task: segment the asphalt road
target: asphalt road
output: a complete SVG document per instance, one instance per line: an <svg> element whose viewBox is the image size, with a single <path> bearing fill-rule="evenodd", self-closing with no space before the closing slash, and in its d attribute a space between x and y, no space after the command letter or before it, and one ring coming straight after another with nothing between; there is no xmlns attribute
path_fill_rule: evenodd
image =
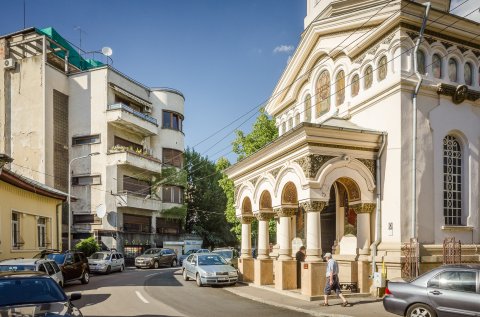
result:
<svg viewBox="0 0 480 317"><path fill-rule="evenodd" d="M167 268L155 270L127 270L122 273L113 273L109 275L93 275L88 285L82 285L78 281L66 285L65 289L67 293L82 292L82 299L75 302L85 316L170 316L205 317L223 316L230 317L260 316L264 317L271 316L279 317L296 316L303 317L308 315L256 302L233 294L222 288L202 287L197 287L194 281L184 282L179 268Z"/></svg>

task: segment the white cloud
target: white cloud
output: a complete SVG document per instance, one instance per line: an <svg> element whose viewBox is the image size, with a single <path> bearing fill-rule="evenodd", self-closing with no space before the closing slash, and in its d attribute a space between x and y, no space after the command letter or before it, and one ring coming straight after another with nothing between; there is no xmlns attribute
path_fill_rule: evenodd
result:
<svg viewBox="0 0 480 317"><path fill-rule="evenodd" d="M471 1L465 2L465 0L453 0L451 3L451 12L453 14L464 17L466 16L467 19L473 20L477 22L480 22L480 18L479 5L477 1ZM476 10L476 12L472 13L471 12L473 11ZM454 10L452 10L453 8L457 8ZM463 4L461 3L466 2ZM469 14L468 16L465 15Z"/></svg>
<svg viewBox="0 0 480 317"><path fill-rule="evenodd" d="M294 50L294 46L288 45L282 45L275 47L273 51L274 54L281 53L289 53L293 51Z"/></svg>

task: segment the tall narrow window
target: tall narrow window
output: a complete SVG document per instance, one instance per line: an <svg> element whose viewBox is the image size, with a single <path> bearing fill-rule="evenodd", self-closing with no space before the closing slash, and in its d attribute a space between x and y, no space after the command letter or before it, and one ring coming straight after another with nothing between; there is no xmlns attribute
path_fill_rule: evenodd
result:
<svg viewBox="0 0 480 317"><path fill-rule="evenodd" d="M286 122L283 122L282 125L282 134L286 133Z"/></svg>
<svg viewBox="0 0 480 317"><path fill-rule="evenodd" d="M46 218L42 217L39 217L37 221L37 235L38 247L41 248L45 248L46 246Z"/></svg>
<svg viewBox="0 0 480 317"><path fill-rule="evenodd" d="M426 72L425 54L423 51L419 50L417 52L417 69L421 74L425 74Z"/></svg>
<svg viewBox="0 0 480 317"><path fill-rule="evenodd" d="M452 82L457 82L458 74L457 75L458 70L457 69L458 67L456 59L450 58L448 64L448 72L449 80Z"/></svg>
<svg viewBox="0 0 480 317"><path fill-rule="evenodd" d="M359 78L359 74L358 76L357 74L353 76L351 83L351 93L352 97L358 96L360 83Z"/></svg>
<svg viewBox="0 0 480 317"><path fill-rule="evenodd" d="M384 56L380 58L378 65L378 75L379 81L381 81L385 79L387 75L387 58L388 57Z"/></svg>
<svg viewBox="0 0 480 317"><path fill-rule="evenodd" d="M371 66L368 66L365 71L364 76L364 87L365 89L369 89L372 85L373 81L373 71Z"/></svg>
<svg viewBox="0 0 480 317"><path fill-rule="evenodd" d="M316 97L317 100L316 105L316 116L317 118L324 114L328 112L330 108L330 76L328 71L323 71L320 76L317 82Z"/></svg>
<svg viewBox="0 0 480 317"><path fill-rule="evenodd" d="M432 62L433 76L436 78L441 78L442 76L442 59L439 54L434 54L432 57Z"/></svg>
<svg viewBox="0 0 480 317"><path fill-rule="evenodd" d="M462 203L462 155L461 146L457 139L454 136L448 135L443 139L443 147L444 153L443 158L443 171L444 179L443 183L444 185L443 189L444 193L444 211L445 225L461 225L462 223L461 219Z"/></svg>
<svg viewBox="0 0 480 317"><path fill-rule="evenodd" d="M288 128L290 131L293 127L293 119L291 116L288 120Z"/></svg>
<svg viewBox="0 0 480 317"><path fill-rule="evenodd" d="M471 63L470 62L466 62L464 66L464 76L465 84L471 86L473 83L473 68Z"/></svg>
<svg viewBox="0 0 480 317"><path fill-rule="evenodd" d="M20 246L20 217L18 213L12 213L12 224L11 222L12 228L12 248L19 248Z"/></svg>
<svg viewBox="0 0 480 317"><path fill-rule="evenodd" d="M311 98L310 94L308 94L305 99L305 108L304 110L305 122L311 122Z"/></svg>
<svg viewBox="0 0 480 317"><path fill-rule="evenodd" d="M300 122L300 115L298 112L295 116L295 125L298 125Z"/></svg>
<svg viewBox="0 0 480 317"><path fill-rule="evenodd" d="M337 74L336 79L336 84L335 82L336 88L336 105L337 107L344 103L345 95L345 74L343 70L342 70Z"/></svg>

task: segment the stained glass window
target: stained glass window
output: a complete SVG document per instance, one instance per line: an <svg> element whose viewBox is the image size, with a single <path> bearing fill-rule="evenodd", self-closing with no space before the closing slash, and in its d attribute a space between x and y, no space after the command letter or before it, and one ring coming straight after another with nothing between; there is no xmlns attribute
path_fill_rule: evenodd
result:
<svg viewBox="0 0 480 317"><path fill-rule="evenodd" d="M295 116L295 126L299 124L300 122L300 115L298 112Z"/></svg>
<svg viewBox="0 0 480 317"><path fill-rule="evenodd" d="M337 74L336 79L336 106L341 106L339 105L343 104L345 97L345 74L343 70L342 70Z"/></svg>
<svg viewBox="0 0 480 317"><path fill-rule="evenodd" d="M465 84L468 85L472 85L473 83L473 68L471 63L470 62L466 62L464 66L464 76Z"/></svg>
<svg viewBox="0 0 480 317"><path fill-rule="evenodd" d="M357 74L353 76L351 84L351 93L352 97L354 97L358 95L359 91L359 74L358 76Z"/></svg>
<svg viewBox="0 0 480 317"><path fill-rule="evenodd" d="M288 123L288 128L290 131L293 127L293 118L289 118Z"/></svg>
<svg viewBox="0 0 480 317"><path fill-rule="evenodd" d="M448 73L450 81L455 82L457 82L457 76L458 78L457 71L457 62L455 59L451 58L450 57L448 64Z"/></svg>
<svg viewBox="0 0 480 317"><path fill-rule="evenodd" d="M439 54L434 54L432 57L432 62L433 76L436 78L441 78L442 76L442 59Z"/></svg>
<svg viewBox="0 0 480 317"><path fill-rule="evenodd" d="M379 60L378 67L378 75L379 81L380 81L386 78L387 74L387 58L388 57L384 56Z"/></svg>
<svg viewBox="0 0 480 317"><path fill-rule="evenodd" d="M368 66L365 71L364 76L364 87L365 89L369 89L372 85L373 81L373 71L371 66Z"/></svg>
<svg viewBox="0 0 480 317"><path fill-rule="evenodd" d="M308 94L305 99L305 108L304 110L305 122L311 122L311 98L310 94Z"/></svg>
<svg viewBox="0 0 480 317"><path fill-rule="evenodd" d="M419 50L417 52L417 69L421 74L425 74L426 72L425 54L423 51Z"/></svg>
<svg viewBox="0 0 480 317"><path fill-rule="evenodd" d="M323 71L320 76L317 82L316 97L317 101L316 106L316 116L317 118L324 114L328 112L330 108L330 85L331 87L330 80L330 76L328 71Z"/></svg>
<svg viewBox="0 0 480 317"><path fill-rule="evenodd" d="M444 201L444 217L446 225L461 225L462 197L462 152L460 144L454 136L448 135L443 139L443 148L444 152L443 157L443 173L444 179L443 183Z"/></svg>

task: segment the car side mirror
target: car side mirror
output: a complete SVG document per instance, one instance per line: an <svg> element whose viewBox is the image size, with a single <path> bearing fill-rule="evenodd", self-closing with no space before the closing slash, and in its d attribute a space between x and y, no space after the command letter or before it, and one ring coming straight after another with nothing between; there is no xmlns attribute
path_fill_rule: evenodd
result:
<svg viewBox="0 0 480 317"><path fill-rule="evenodd" d="M70 301L73 301L81 299L82 295L81 293L72 293L70 296Z"/></svg>
<svg viewBox="0 0 480 317"><path fill-rule="evenodd" d="M193 266L194 265L197 265L197 262L196 261L192 261Z"/></svg>

